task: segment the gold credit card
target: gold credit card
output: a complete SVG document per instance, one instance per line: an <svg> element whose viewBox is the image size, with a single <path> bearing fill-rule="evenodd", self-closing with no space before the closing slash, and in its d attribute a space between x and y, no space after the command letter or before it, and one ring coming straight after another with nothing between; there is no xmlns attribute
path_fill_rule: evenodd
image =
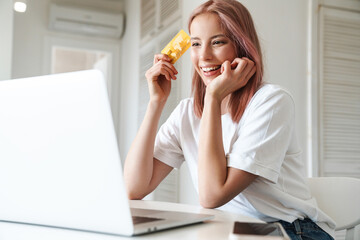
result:
<svg viewBox="0 0 360 240"><path fill-rule="evenodd" d="M190 46L191 45L190 41L190 37L185 31L181 30L177 33L177 34L166 46L160 53L165 54L169 56L171 60L171 63L174 64L187 50Z"/></svg>

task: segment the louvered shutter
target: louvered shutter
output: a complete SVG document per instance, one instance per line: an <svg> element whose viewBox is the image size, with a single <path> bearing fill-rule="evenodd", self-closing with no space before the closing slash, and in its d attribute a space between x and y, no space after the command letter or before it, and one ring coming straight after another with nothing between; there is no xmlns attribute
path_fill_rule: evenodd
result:
<svg viewBox="0 0 360 240"><path fill-rule="evenodd" d="M140 63L139 74L139 100L138 125L139 127L144 117L149 99L149 95L145 73L153 64L153 58L155 53L159 53L176 34L180 29L179 27L181 23L180 14L180 0L142 0L141 11L142 12L141 27ZM179 180L179 171L173 170L160 184L149 198L154 200L172 202L178 202ZM180 81L172 81L171 93L163 110L159 123L159 127L165 122L178 103L180 96ZM174 66L180 71L180 60ZM177 77L180 78L179 74Z"/></svg>
<svg viewBox="0 0 360 240"><path fill-rule="evenodd" d="M325 176L345 176L360 177L360 12L343 10L322 6L320 10L320 36L319 40L320 54L320 95L319 93L320 125L320 175Z"/></svg>
<svg viewBox="0 0 360 240"><path fill-rule="evenodd" d="M180 0L159 0L159 28L162 28L170 24L176 19L180 16Z"/></svg>
<svg viewBox="0 0 360 240"><path fill-rule="evenodd" d="M179 171L173 170L161 183L154 192L154 200L158 200L170 202L178 202L179 180ZM159 123L159 127L165 122L172 112L177 105L180 97L179 90L180 89L179 85L179 81L172 81L171 92L163 111ZM159 49L166 45L176 34L178 31L177 27L175 30L171 30L162 37L160 37L159 44ZM179 72L180 66L180 61L175 62L175 67ZM178 74L177 79L181 78Z"/></svg>
<svg viewBox="0 0 360 240"><path fill-rule="evenodd" d="M147 44L150 41L155 41L154 38L163 32L167 30L168 27L181 17L181 0L141 0L141 35L140 33L141 39L141 45Z"/></svg>
<svg viewBox="0 0 360 240"><path fill-rule="evenodd" d="M143 38L149 37L155 33L156 29L156 0L141 0L141 25L140 29L141 33L140 35L142 40Z"/></svg>
<svg viewBox="0 0 360 240"><path fill-rule="evenodd" d="M179 85L179 81L175 80L176 81L172 81L171 89L171 93L164 108L160 121L160 124L164 123L174 109L177 105L180 97L179 90L180 89ZM160 39L159 44L159 48L162 48L164 45L165 47L170 40L177 34L178 30L179 29L175 29L175 31L169 31L164 37ZM180 62L182 61L177 61L174 66L179 72L180 70ZM179 79L180 77L178 74L177 78Z"/></svg>
<svg viewBox="0 0 360 240"><path fill-rule="evenodd" d="M147 81L145 75L146 71L152 66L153 62L154 55L156 52L156 48L155 44L150 44L141 50L140 54L140 58L139 81L139 96L138 94L139 99L138 104L139 102L138 111L138 125L139 127L144 117L149 100L149 94Z"/></svg>

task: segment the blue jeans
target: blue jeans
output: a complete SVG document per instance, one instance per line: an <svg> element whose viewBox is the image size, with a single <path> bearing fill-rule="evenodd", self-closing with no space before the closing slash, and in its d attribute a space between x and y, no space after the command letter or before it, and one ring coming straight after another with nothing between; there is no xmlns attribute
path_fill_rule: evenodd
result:
<svg viewBox="0 0 360 240"><path fill-rule="evenodd" d="M281 220L278 222L282 225L289 236L291 240L334 240L328 233L323 230L315 223L310 219L308 218L303 219L305 220L296 220L292 223L286 222Z"/></svg>

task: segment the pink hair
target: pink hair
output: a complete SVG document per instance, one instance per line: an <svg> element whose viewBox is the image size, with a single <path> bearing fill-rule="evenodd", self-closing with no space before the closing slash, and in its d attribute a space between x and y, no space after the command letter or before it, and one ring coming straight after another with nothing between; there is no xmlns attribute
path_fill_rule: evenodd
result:
<svg viewBox="0 0 360 240"><path fill-rule="evenodd" d="M246 57L253 61L256 67L256 72L244 87L232 93L229 102L230 113L233 121L235 122L239 122L246 108L252 97L262 84L263 72L263 65L260 45L251 15L245 7L239 2L235 0L210 0L201 5L194 10L190 16L188 24L189 33L191 24L195 17L201 14L210 13L216 14L219 17L221 24L226 36L233 42L236 48L236 54L238 58ZM204 99L206 87L198 73L194 71L192 82L192 92L194 99L194 110L197 116L201 118L204 105Z"/></svg>

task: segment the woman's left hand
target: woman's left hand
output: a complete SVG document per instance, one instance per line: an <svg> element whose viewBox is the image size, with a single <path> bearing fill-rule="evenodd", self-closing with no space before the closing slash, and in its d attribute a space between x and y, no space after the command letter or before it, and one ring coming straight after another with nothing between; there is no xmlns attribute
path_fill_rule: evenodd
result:
<svg viewBox="0 0 360 240"><path fill-rule="evenodd" d="M243 58L235 58L230 64L230 61L226 61L222 64L221 69L221 74L210 83L207 87L206 94L210 94L214 97L220 102L228 95L245 86L249 80L253 75L256 71L256 68L254 62L244 56Z"/></svg>

